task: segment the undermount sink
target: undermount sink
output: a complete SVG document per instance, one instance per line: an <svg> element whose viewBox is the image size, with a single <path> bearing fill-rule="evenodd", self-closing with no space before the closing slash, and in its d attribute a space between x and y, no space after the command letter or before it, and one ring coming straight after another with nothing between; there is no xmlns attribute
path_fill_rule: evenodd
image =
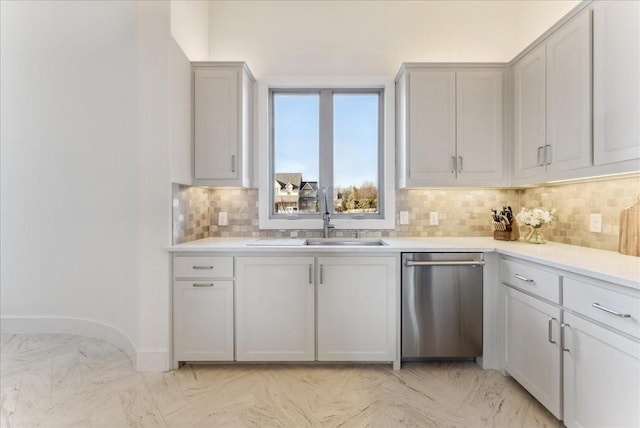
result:
<svg viewBox="0 0 640 428"><path fill-rule="evenodd" d="M384 241L380 240L371 240L349 239L308 239L305 245L310 246L382 246L387 245Z"/></svg>

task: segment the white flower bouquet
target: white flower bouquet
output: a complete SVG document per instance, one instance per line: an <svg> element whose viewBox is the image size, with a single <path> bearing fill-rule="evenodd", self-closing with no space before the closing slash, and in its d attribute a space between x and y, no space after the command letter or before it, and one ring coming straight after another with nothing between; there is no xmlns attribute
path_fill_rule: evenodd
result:
<svg viewBox="0 0 640 428"><path fill-rule="evenodd" d="M555 209L550 211L539 208L529 209L523 208L516 216L516 220L521 224L528 225L534 228L538 228L542 226L547 223L550 223L553 219L553 214L555 213Z"/></svg>

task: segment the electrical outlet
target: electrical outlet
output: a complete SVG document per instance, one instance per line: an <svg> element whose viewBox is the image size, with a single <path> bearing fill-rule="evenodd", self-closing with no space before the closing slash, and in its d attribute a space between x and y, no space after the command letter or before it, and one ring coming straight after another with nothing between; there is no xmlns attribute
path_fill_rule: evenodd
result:
<svg viewBox="0 0 640 428"><path fill-rule="evenodd" d="M430 212L429 215L429 224L432 225L438 225L438 212Z"/></svg>
<svg viewBox="0 0 640 428"><path fill-rule="evenodd" d="M590 226L589 228L590 232L601 233L602 231L602 215L600 214L590 214Z"/></svg>
<svg viewBox="0 0 640 428"><path fill-rule="evenodd" d="M227 212L219 212L218 217L218 225L221 226L227 226L228 224L228 219Z"/></svg>
<svg viewBox="0 0 640 428"><path fill-rule="evenodd" d="M408 225L409 223L409 215L408 211L400 211L400 225Z"/></svg>
<svg viewBox="0 0 640 428"><path fill-rule="evenodd" d="M298 236L298 232L296 231L291 231L290 233L290 237L293 238L297 238Z"/></svg>

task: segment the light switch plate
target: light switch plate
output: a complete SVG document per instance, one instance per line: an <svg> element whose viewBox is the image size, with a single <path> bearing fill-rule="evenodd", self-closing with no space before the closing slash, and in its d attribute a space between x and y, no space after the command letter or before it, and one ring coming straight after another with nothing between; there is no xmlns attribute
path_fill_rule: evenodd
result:
<svg viewBox="0 0 640 428"><path fill-rule="evenodd" d="M438 217L438 212L430 212L429 215L429 224L432 225L437 225L439 224Z"/></svg>
<svg viewBox="0 0 640 428"><path fill-rule="evenodd" d="M218 217L218 225L220 226L224 226L228 225L228 219L227 212L219 212Z"/></svg>
<svg viewBox="0 0 640 428"><path fill-rule="evenodd" d="M400 225L408 225L409 223L409 215L408 211L400 211L400 217L399 222L400 220Z"/></svg>
<svg viewBox="0 0 640 428"><path fill-rule="evenodd" d="M590 214L590 229L589 227L590 232L601 233L602 231L602 215L600 214Z"/></svg>

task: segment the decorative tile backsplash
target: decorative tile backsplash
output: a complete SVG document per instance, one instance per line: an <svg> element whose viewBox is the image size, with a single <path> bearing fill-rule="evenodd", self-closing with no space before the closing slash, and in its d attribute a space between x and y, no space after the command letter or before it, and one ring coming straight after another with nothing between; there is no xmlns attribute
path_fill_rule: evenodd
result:
<svg viewBox="0 0 640 428"><path fill-rule="evenodd" d="M492 232L490 221L490 209L510 205L516 213L522 207L541 207L557 210L554 222L544 227L543 234L546 240L608 250L617 251L620 210L636 203L640 189L640 176L567 184L557 184L524 189L413 189L396 191L396 230L370 231L363 236L375 237L386 236L406 237L415 236L431 237L436 236L490 236ZM288 237L293 230L259 230L258 225L258 191L254 189L209 189L174 185L173 194L174 201L173 238L174 244L207 237ZM602 233L589 232L589 216L592 212L602 214ZM297 230L299 237L322 237L322 230ZM228 213L228 226L218 226L218 214L221 210ZM399 225L399 211L409 211L409 225ZM429 224L429 214L432 210L438 212L439 223L436 227ZM350 236L351 231L335 230L335 236ZM523 237L527 228L522 227L520 232Z"/></svg>
<svg viewBox="0 0 640 428"><path fill-rule="evenodd" d="M209 225L210 219L209 210L210 190L197 187L191 187L178 184L173 184L172 192L173 196L173 229L172 233L173 239L173 244L178 244L204 238L209 237Z"/></svg>
<svg viewBox="0 0 640 428"><path fill-rule="evenodd" d="M396 195L396 212L409 211L409 225L400 225L396 218L396 230L389 232L388 236L408 237L459 236L485 236L492 235L490 211L492 207L500 209L504 206L511 206L514 211L519 209L518 200L518 191L510 189L412 189L408 190L397 190ZM438 212L438 226L430 225L429 212Z"/></svg>
<svg viewBox="0 0 640 428"><path fill-rule="evenodd" d="M543 227L543 235L546 240L613 251L618 251L618 241L620 214L622 210L637 203L640 190L640 176L632 177L566 184L552 185L520 190L520 206L531 208L538 207L556 210L554 222ZM595 233L589 231L589 214L602 214L602 233Z"/></svg>

